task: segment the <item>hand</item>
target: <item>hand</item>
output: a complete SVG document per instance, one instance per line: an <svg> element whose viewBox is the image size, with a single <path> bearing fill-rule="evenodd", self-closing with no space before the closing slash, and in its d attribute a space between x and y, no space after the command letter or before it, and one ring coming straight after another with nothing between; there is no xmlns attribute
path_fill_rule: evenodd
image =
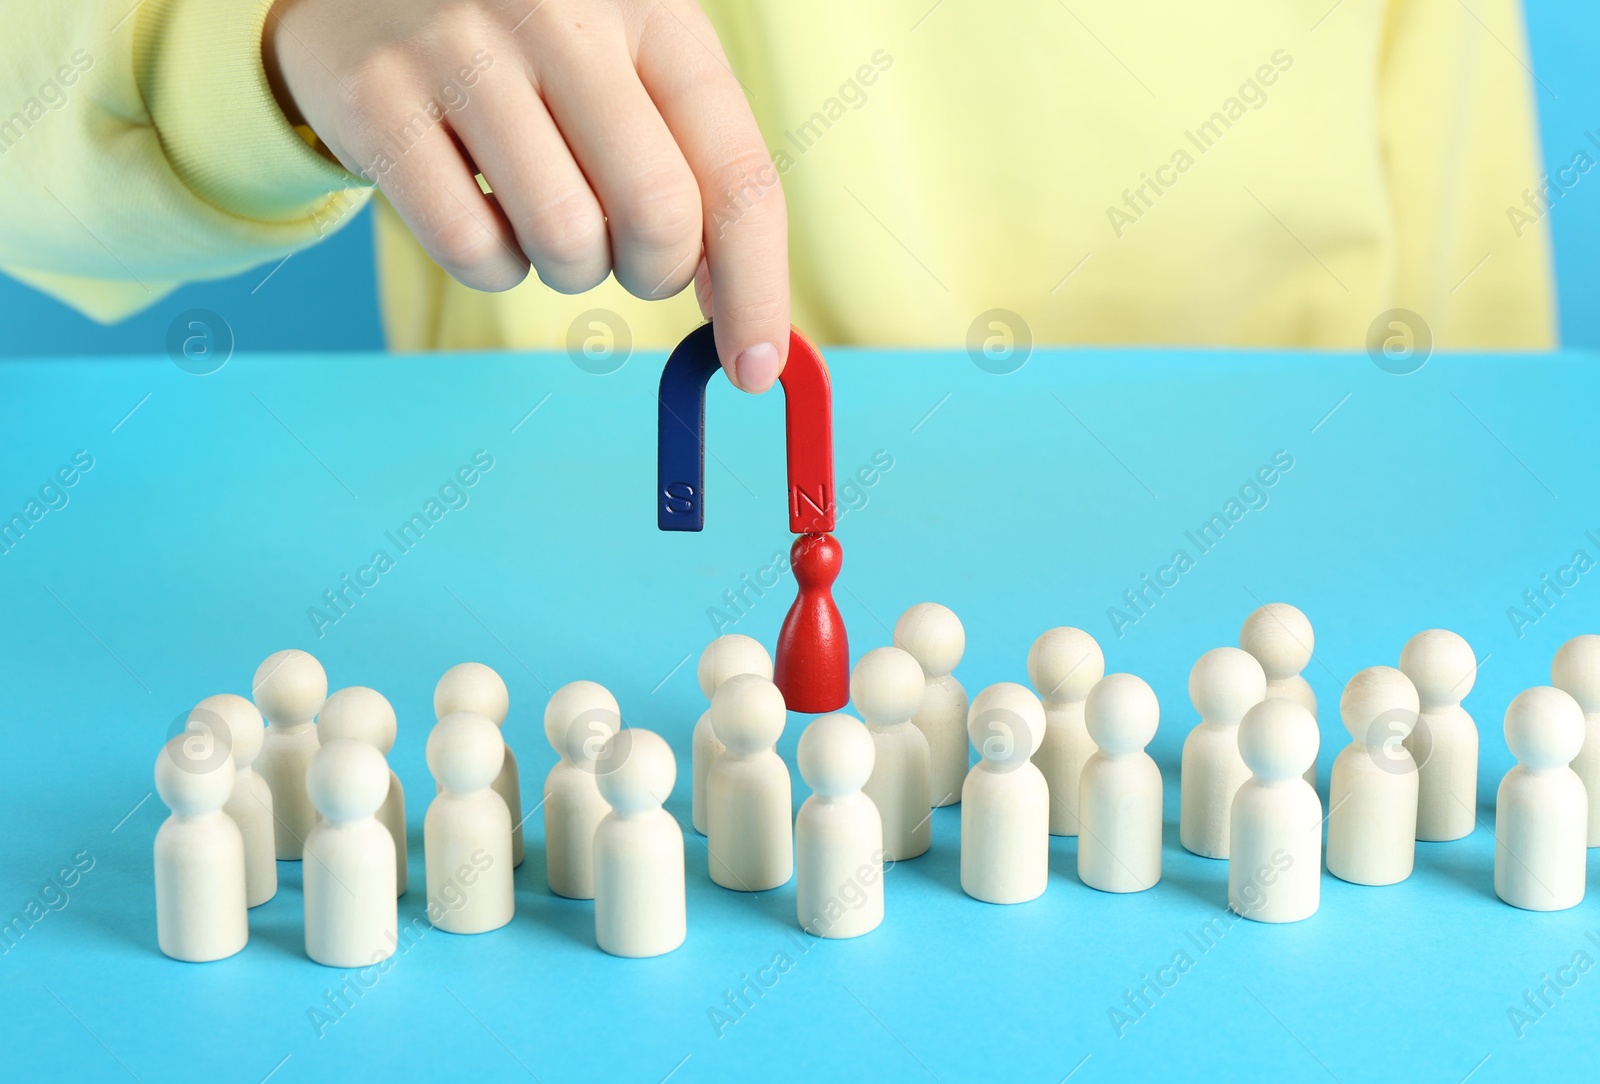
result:
<svg viewBox="0 0 1600 1084"><path fill-rule="evenodd" d="M268 19L262 53L277 99L292 122L307 124L347 170L377 182L429 255L463 284L488 291L509 290L525 278L530 263L544 283L564 293L584 293L612 273L629 292L644 299L670 298L693 280L704 313L714 319L718 355L732 382L750 392L765 391L782 371L789 343L786 207L775 168L714 31L692 0L296 0L278 0ZM483 194L474 174L481 174L494 194Z"/></svg>

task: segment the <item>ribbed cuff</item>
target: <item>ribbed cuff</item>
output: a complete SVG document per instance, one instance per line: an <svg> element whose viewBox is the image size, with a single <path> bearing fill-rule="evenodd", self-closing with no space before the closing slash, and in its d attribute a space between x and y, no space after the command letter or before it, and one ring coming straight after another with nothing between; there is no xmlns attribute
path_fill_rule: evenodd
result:
<svg viewBox="0 0 1600 1084"><path fill-rule="evenodd" d="M201 198L230 215L277 224L305 219L336 222L360 207L368 184L317 152L286 119L269 86L261 55L263 31L272 0L146 0L137 17L134 48L135 73L144 100L175 173Z"/></svg>

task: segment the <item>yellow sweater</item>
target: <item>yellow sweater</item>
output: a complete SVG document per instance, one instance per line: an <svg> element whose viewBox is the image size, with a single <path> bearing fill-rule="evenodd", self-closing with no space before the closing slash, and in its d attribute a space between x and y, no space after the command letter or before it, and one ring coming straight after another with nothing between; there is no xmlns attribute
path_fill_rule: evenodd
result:
<svg viewBox="0 0 1600 1084"><path fill-rule="evenodd" d="M845 0L710 0L705 4L748 93L784 183L790 214L794 322L821 343L962 344L978 314L1000 307L1021 314L1036 342L1123 342L1360 347L1379 313L1400 306L1423 314L1439 347L1546 348L1555 341L1548 231L1527 218L1524 192L1542 190L1526 45L1518 0L1230 0L1178 5L1147 0L896 0L867 4ZM279 112L263 77L259 44L267 0L10 0L0 17L0 268L102 320L117 320L186 281L227 276L312 245L361 207L370 191L300 138ZM610 281L584 297L563 297L531 279L509 294L478 294L447 279L381 204L375 229L386 328L393 348L561 348L578 314L600 307L622 314L637 346L668 346L699 320L691 290L667 302L640 303Z"/></svg>

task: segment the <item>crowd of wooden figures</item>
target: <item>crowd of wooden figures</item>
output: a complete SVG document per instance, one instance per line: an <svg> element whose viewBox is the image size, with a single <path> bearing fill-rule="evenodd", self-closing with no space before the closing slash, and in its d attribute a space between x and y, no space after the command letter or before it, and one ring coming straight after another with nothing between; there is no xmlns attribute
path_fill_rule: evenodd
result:
<svg viewBox="0 0 1600 1084"><path fill-rule="evenodd" d="M792 817L790 770L775 749L788 715L765 648L742 634L716 638L698 660L699 687L711 703L692 731L692 824L707 840L710 880L729 889L760 893L795 881L799 925L817 937L854 938L882 923L885 864L914 859L930 848L932 808L960 802L960 884L972 898L998 904L1025 903L1046 890L1050 835L1077 836L1078 877L1106 893L1149 890L1162 876L1162 777L1145 749L1158 728L1159 706L1151 687L1133 674L1105 674L1101 647L1079 628L1051 628L1032 645L1026 667L1034 688L1003 681L969 699L953 673L966 647L962 622L945 606L922 602L898 619L892 645L866 652L850 675L854 710L813 718L800 737L796 762L812 793ZM1180 844L1194 854L1229 861L1229 906L1246 919L1293 922L1316 912L1323 865L1331 875L1359 885L1390 885L1411 875L1416 842L1465 838L1477 822L1478 731L1462 705L1478 667L1467 641L1447 630L1424 630L1404 645L1397 666L1362 669L1345 686L1338 710L1352 740L1333 763L1326 813L1314 785L1319 738L1314 694L1300 673L1313 657L1313 627L1296 607L1272 602L1247 617L1239 646L1209 650L1192 667L1188 693L1200 718L1182 747ZM278 861L302 860L306 955L330 967L366 967L397 948L397 898L408 892L405 796L386 759L396 737L396 714L381 693L359 686L328 693L324 668L303 650L269 656L253 676L253 700L227 693L203 700L156 760L156 789L172 811L154 842L159 948L176 960L211 961L238 953L248 942L248 911L276 895ZM546 878L553 894L593 902L597 947L617 956L648 957L675 950L686 938L685 837L665 803L677 778L673 752L657 733L625 726L616 699L597 682L575 681L554 692L544 709L545 736L559 757L542 790ZM1600 635L1583 635L1556 652L1549 685L1522 691L1505 711L1505 740L1518 761L1501 782L1495 806L1494 888L1504 902L1534 911L1572 908L1585 894L1586 847L1600 845L1600 732ZM437 785L424 822L427 917L438 929L465 934L496 930L514 917L513 871L524 859L522 796L516 760L500 733L510 706L506 684L485 664L454 666L438 681L425 759Z"/></svg>

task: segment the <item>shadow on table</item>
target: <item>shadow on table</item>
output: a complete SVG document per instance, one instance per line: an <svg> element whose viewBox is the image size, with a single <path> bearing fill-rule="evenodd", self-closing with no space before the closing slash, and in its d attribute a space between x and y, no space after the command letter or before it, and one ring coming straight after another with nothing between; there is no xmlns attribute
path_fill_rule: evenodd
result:
<svg viewBox="0 0 1600 1084"><path fill-rule="evenodd" d="M1080 888L1084 887L1078 875L1078 836L1051 836L1049 864L1050 888L1056 887L1056 882L1065 882Z"/></svg>
<svg viewBox="0 0 1600 1084"><path fill-rule="evenodd" d="M532 923L544 930L552 931L574 944L593 949L595 942L595 920L592 900L575 900L559 896L548 889L546 851L542 841L525 837L524 861L515 872L515 924Z"/></svg>
<svg viewBox="0 0 1600 1084"><path fill-rule="evenodd" d="M306 960L304 922L303 861L281 861L277 862L278 887L273 898L249 911L249 944L245 951L265 946L271 951L302 960Z"/></svg>
<svg viewBox="0 0 1600 1084"><path fill-rule="evenodd" d="M1228 860L1202 857L1189 852L1180 842L1179 821L1167 821L1163 823L1162 880L1183 894L1211 907L1225 907L1228 902Z"/></svg>

